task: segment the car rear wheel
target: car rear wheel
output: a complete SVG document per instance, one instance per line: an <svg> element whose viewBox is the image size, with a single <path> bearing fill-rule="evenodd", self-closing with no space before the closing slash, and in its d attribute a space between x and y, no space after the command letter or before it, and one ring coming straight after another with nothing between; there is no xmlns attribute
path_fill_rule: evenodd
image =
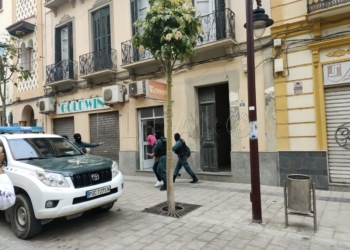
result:
<svg viewBox="0 0 350 250"><path fill-rule="evenodd" d="M12 211L11 222L12 229L17 237L21 239L27 239L32 237L40 233L42 229L42 226L40 220L36 219L33 209L31 201L28 195L22 193L17 195L15 204Z"/></svg>

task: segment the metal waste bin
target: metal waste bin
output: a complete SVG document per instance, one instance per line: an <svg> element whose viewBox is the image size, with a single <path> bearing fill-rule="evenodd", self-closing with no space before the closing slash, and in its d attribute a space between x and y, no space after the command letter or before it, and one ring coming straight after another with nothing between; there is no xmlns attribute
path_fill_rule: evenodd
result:
<svg viewBox="0 0 350 250"><path fill-rule="evenodd" d="M316 233L317 227L316 202L315 183L311 184L311 177L309 176L297 174L287 175L287 181L284 181L284 200L285 216L285 220L286 228L288 225L288 214L295 215L299 215L304 216L313 217L314 221L314 229ZM311 204L311 191L313 197L313 201Z"/></svg>
<svg viewBox="0 0 350 250"><path fill-rule="evenodd" d="M311 193L310 188L311 182L311 178L310 176L295 174L293 175L288 175L287 177L288 195L288 208L295 211L302 212L310 212L311 210Z"/></svg>

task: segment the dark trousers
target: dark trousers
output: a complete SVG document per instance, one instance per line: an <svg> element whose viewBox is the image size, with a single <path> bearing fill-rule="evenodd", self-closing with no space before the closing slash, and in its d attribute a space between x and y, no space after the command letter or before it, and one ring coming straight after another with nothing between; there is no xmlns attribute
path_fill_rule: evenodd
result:
<svg viewBox="0 0 350 250"><path fill-rule="evenodd" d="M160 175L158 173L158 166L159 162L154 162L153 166L153 170L156 176L158 181L161 181L162 180Z"/></svg>
<svg viewBox="0 0 350 250"><path fill-rule="evenodd" d="M190 166L189 165L189 164L187 160L188 157L184 156L186 157L179 157L178 160L176 167L174 171L174 176L177 176L182 167L183 166L188 174L192 177L193 177L194 173Z"/></svg>

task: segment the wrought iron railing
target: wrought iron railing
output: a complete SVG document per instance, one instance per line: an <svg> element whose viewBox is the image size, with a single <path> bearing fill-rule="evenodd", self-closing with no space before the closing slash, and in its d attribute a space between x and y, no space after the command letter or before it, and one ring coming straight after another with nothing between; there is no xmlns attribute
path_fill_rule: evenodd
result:
<svg viewBox="0 0 350 250"><path fill-rule="evenodd" d="M204 41L197 40L197 46L198 46L213 42L223 39L228 38L235 38L235 14L229 9L222 11L214 11L213 13L200 17L202 24L202 29L204 33L202 36Z"/></svg>
<svg viewBox="0 0 350 250"><path fill-rule="evenodd" d="M141 53L136 47L133 46L132 41L133 40L129 40L121 43L122 59L122 65L125 65L140 61L153 58L153 56L151 52L147 50L143 50Z"/></svg>
<svg viewBox="0 0 350 250"><path fill-rule="evenodd" d="M58 62L58 63L46 66L46 84L48 84L59 81L67 79L72 79L77 80L78 76L77 71L78 73L78 66L76 61L68 60L64 60L60 62Z"/></svg>
<svg viewBox="0 0 350 250"><path fill-rule="evenodd" d="M349 3L350 1L350 0L308 0L307 3L307 12L309 13L314 12L318 10L324 9L340 5L345 3Z"/></svg>
<svg viewBox="0 0 350 250"><path fill-rule="evenodd" d="M103 49L105 50L96 51L92 52L79 56L80 75L86 75L94 73L99 71L108 69L115 70L117 69L117 51L114 49Z"/></svg>
<svg viewBox="0 0 350 250"><path fill-rule="evenodd" d="M213 13L200 17L202 24L202 29L204 33L203 37L203 41L197 40L197 46L198 46L213 42L223 39L228 38L235 38L235 14L230 9L226 9L223 11L214 11ZM132 39L121 43L122 59L122 65L126 65L140 61L153 58L153 56L150 51L146 50L141 52L136 48L132 45Z"/></svg>

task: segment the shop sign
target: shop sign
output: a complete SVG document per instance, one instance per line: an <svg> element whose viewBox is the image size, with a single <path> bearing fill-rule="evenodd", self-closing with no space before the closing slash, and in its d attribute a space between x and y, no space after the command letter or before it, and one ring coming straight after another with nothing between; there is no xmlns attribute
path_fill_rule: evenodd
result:
<svg viewBox="0 0 350 250"><path fill-rule="evenodd" d="M102 97L97 97L93 98L85 99L70 101L69 102L57 103L56 111L57 109L57 114L64 114L82 112L91 111L96 110L109 109L110 107L104 104L103 99Z"/></svg>
<svg viewBox="0 0 350 250"><path fill-rule="evenodd" d="M350 61L345 61L347 62L342 62L331 64L323 65L324 85L330 85L346 83L350 83Z"/></svg>
<svg viewBox="0 0 350 250"><path fill-rule="evenodd" d="M152 80L148 80L148 93L147 97L149 98L162 100L166 100L167 98L167 85L163 83L157 82Z"/></svg>

